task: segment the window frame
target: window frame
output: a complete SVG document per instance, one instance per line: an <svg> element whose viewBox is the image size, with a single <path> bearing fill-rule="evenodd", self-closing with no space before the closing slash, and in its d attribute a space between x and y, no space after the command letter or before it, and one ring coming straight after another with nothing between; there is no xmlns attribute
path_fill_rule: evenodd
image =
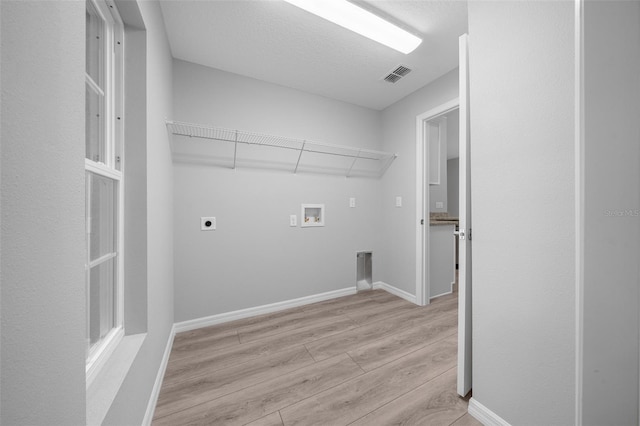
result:
<svg viewBox="0 0 640 426"><path fill-rule="evenodd" d="M104 146L104 161L95 161L85 157L85 196L88 204L90 197L89 172L114 181L116 190L115 203L115 240L114 245L116 264L115 270L114 321L115 326L91 348L89 335L90 319L89 303L90 299L89 285L92 263L90 249L90 222L88 208L85 213L86 233L85 285L87 305L86 313L87 339L86 370L86 383L87 389L116 348L124 336L124 184L124 51L124 26L113 0L85 0L87 11L91 6L102 21L104 39L101 68L103 89L93 80L85 67L85 83L92 90L103 91L103 109L104 119L99 127Z"/></svg>

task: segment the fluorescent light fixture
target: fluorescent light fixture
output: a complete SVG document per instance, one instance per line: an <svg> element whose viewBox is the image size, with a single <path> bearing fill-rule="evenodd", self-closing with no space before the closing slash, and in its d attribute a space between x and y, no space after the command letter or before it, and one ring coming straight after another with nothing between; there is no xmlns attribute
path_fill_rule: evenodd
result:
<svg viewBox="0 0 640 426"><path fill-rule="evenodd" d="M406 54L412 52L423 40L372 13L345 0L284 0L289 3L375 41Z"/></svg>

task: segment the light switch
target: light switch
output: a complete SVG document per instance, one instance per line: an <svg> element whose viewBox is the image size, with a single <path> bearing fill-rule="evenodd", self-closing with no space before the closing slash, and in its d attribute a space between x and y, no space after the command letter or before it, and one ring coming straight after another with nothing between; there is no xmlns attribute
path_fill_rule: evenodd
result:
<svg viewBox="0 0 640 426"><path fill-rule="evenodd" d="M209 231L216 230L216 218L214 217L201 217L201 231Z"/></svg>
<svg viewBox="0 0 640 426"><path fill-rule="evenodd" d="M290 227L296 227L297 225L297 215L290 215Z"/></svg>
<svg viewBox="0 0 640 426"><path fill-rule="evenodd" d="M443 202L436 202L435 205L436 203L436 208L441 209L444 207L443 204Z"/></svg>
<svg viewBox="0 0 640 426"><path fill-rule="evenodd" d="M395 202L395 206L398 207L402 207L402 197L400 196L396 196Z"/></svg>
<svg viewBox="0 0 640 426"><path fill-rule="evenodd" d="M351 208L355 208L356 206L356 201L355 197L351 197L349 200L349 207Z"/></svg>

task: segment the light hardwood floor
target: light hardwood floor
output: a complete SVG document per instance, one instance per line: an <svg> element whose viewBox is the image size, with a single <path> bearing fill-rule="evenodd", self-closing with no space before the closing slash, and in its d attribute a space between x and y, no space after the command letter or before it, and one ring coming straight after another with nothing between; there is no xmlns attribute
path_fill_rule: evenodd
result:
<svg viewBox="0 0 640 426"><path fill-rule="evenodd" d="M427 307L419 307L381 290L374 290L265 315L182 333L176 335L154 416L153 425L365 425L442 425L471 426L481 424L467 414L468 401L456 395L457 323L457 299L455 295L438 298Z"/></svg>

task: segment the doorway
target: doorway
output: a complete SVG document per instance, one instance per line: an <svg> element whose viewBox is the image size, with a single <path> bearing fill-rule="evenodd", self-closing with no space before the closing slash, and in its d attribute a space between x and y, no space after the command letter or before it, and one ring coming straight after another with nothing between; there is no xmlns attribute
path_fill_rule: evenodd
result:
<svg viewBox="0 0 640 426"><path fill-rule="evenodd" d="M440 162L432 161L431 157L436 154L446 160L446 148L440 143L443 138L439 137L440 149L436 149L430 142L436 133L433 127L446 128L443 124L443 119L450 113L459 109L459 100L456 98L422 114L417 117L416 142L417 161L416 165L417 175L416 185L417 227L416 250L416 295L417 303L422 306L426 305L435 294L431 294L430 275L429 277L431 253L430 247L431 235L429 220L432 204L436 210L436 201L432 202L429 182L435 182L436 174L431 172L434 166ZM444 212L445 206L444 201L438 201L443 203L442 207L438 207ZM445 170L446 166L440 168L439 172ZM440 179L444 177L440 172Z"/></svg>
<svg viewBox="0 0 640 426"><path fill-rule="evenodd" d="M459 181L459 107L453 110L425 121L425 149L428 149L429 163L429 178L423 190L428 191L429 204L423 213L427 227L427 213L429 217L428 227L430 232L428 240L429 250L428 267L425 272L429 274L427 282L429 287L428 292L429 302L435 298L452 294L457 283L457 252L458 242L457 233L458 229Z"/></svg>

